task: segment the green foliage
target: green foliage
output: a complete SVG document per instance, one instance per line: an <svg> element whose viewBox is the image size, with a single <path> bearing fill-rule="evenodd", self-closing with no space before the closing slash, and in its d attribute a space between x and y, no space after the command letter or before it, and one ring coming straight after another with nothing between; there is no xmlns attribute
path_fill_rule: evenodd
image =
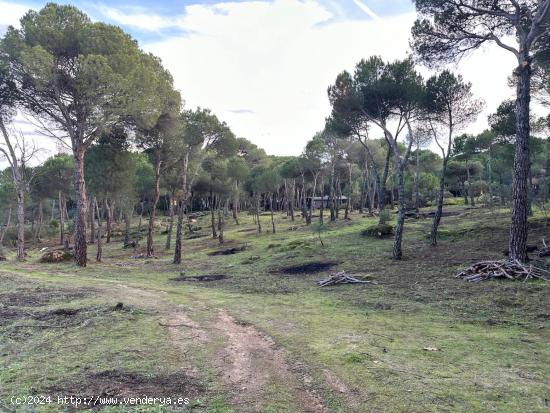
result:
<svg viewBox="0 0 550 413"><path fill-rule="evenodd" d="M123 134L117 137L113 135L105 136L97 145L93 146L87 151L85 159L85 170L86 182L89 192L97 196L100 200L107 199L124 203L135 199L136 195L136 186L137 170L140 162L139 157L129 151L125 147L127 143Z"/></svg>
<svg viewBox="0 0 550 413"><path fill-rule="evenodd" d="M378 224L370 226L362 230L361 235L368 237L372 237L383 238L392 235L394 230L393 226L389 224L384 223L382 224Z"/></svg>

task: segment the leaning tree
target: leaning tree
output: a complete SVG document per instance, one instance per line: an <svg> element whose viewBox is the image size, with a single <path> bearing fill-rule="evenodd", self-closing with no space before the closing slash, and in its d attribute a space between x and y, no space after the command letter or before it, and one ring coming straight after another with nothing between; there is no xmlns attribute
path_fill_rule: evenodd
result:
<svg viewBox="0 0 550 413"><path fill-rule="evenodd" d="M450 71L446 70L439 74L433 76L426 82L427 96L426 108L427 112L425 119L428 131L442 153L442 168L440 174L436 213L433 219L430 237L431 245L437 245L437 233L443 210L446 172L456 132L462 129L476 119L483 106L482 101L474 99L471 90L471 84L464 82L460 75L456 76Z"/></svg>
<svg viewBox="0 0 550 413"><path fill-rule="evenodd" d="M117 27L98 22L92 22L88 16L74 7L49 3L39 11L30 11L21 18L19 30L10 26L0 42L0 52L6 56L20 92L20 101L25 110L36 117L43 127L45 133L70 142L74 158L74 184L77 205L74 242L75 260L78 265L87 266L86 223L87 202L84 175L84 158L87 150L97 138L109 129L127 119L129 114L142 114L153 125L160 114L154 87L154 76L144 63L145 59L135 40Z"/></svg>
<svg viewBox="0 0 550 413"><path fill-rule="evenodd" d="M344 90L337 84L329 89L329 98L333 107L333 118L341 118L341 113L346 113L346 105L354 105L350 124L358 123L352 120L360 115L368 125L378 128L382 132L393 157L397 182L398 202L399 209L393 247L393 258L402 259L402 243L405 214L405 198L404 175L409 159L414 138L413 125L423 112L423 105L425 101L425 88L423 79L415 69L413 61L409 58L391 63L385 63L377 56L361 61L357 64L351 85ZM399 139L403 134L407 134L406 143L406 149L403 153L399 148Z"/></svg>
<svg viewBox="0 0 550 413"><path fill-rule="evenodd" d="M428 65L435 66L458 60L461 56L488 43L493 43L514 55L517 61L517 66L514 71L516 90L517 133L515 146L514 175L512 191L512 219L509 246L511 260L518 260L523 262L527 260L527 233L529 158L529 143L530 127L529 123L532 67L534 57L544 54L550 47L550 0L414 0L419 16L412 29L412 47L419 58Z"/></svg>

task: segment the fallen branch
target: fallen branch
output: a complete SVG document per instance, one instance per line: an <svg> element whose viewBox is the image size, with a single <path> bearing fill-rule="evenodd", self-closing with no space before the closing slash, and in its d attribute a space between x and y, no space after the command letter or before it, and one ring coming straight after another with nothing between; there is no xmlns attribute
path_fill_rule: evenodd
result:
<svg viewBox="0 0 550 413"><path fill-rule="evenodd" d="M362 280L358 279L345 272L339 272L337 273L332 273L329 278L322 280L316 282L318 286L322 287L339 284L378 284L374 281Z"/></svg>
<svg viewBox="0 0 550 413"><path fill-rule="evenodd" d="M477 282L501 278L526 281L530 279L541 279L550 281L550 271L545 270L531 265L521 263L517 260L496 260L492 261L483 261L474 264L457 274L457 278L461 278L469 282Z"/></svg>

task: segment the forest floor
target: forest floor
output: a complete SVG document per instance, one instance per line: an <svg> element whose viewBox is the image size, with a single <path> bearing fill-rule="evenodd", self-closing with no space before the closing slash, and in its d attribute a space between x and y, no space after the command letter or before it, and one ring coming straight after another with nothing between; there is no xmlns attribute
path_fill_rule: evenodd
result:
<svg viewBox="0 0 550 413"><path fill-rule="evenodd" d="M103 263L92 261L85 270L71 264L38 264L42 245L28 251L28 261L17 264L11 254L8 261L0 263L0 412L55 412L93 408L58 404L57 396L104 397L187 397L190 404L175 406L99 406L92 409L103 412L312 412L550 412L550 281L467 283L454 277L458 270L480 259L502 258L508 236L509 213L505 210L473 209L456 206L447 208L461 214L443 218L440 243L434 249L427 244L430 219L407 220L403 261L391 260L391 240L362 237L361 230L377 220L354 213L351 220L328 224L321 234L324 248L314 230L278 214L276 233L257 234L251 217L242 214L239 227L228 220L223 247L208 235L208 216L198 222L204 237L184 241L184 264L171 265L171 254L163 249L165 236L157 236L157 259L132 258L141 252L122 249L119 238L104 246ZM335 270L368 277L378 283L319 288L315 283ZM537 243L550 231L543 216L536 214L530 221L530 242ZM12 401L30 395L43 397L38 405L14 405ZM246 250L230 255L208 255L216 251L246 245ZM270 228L270 217L262 216L264 231ZM90 259L95 255L95 246L90 246ZM550 259L536 264L549 267Z"/></svg>

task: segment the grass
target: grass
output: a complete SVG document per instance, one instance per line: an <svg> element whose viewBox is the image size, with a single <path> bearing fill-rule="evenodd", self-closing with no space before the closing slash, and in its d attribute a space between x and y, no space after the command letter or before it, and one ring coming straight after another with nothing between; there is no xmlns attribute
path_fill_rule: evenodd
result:
<svg viewBox="0 0 550 413"><path fill-rule="evenodd" d="M479 259L501 257L507 241L508 211L479 209L443 219L441 241L436 248L427 246L430 220L407 220L403 261L391 261L391 239L364 238L360 232L377 221L354 213L352 220L326 224L322 247L314 230L283 216L277 216L277 233L254 234L252 218L242 215L239 228L227 220L225 248L247 245L246 250L233 255L211 256L207 254L223 248L209 237L184 241L184 265L172 266L170 254L163 252L164 237L157 237L158 260L136 260L116 242L104 246L105 262L82 269L70 264L38 264L39 252L31 249L27 263L2 262L1 297L36 297L7 305L1 299L0 334L0 397L8 408L11 395L43 394L62 387L77 390L99 372L112 371L134 373L156 380L177 373L179 364L196 373L188 377L192 404L186 408L194 412L229 412L254 411L248 406L240 405L235 391L220 383L219 368L214 362L227 343L223 336L212 337L206 344L183 339L184 361L158 320L165 306L180 305L199 325L211 325L222 307L243 325L252 326L273 339L276 347L284 350L294 375L309 378L306 385L317 393L332 412L399 412L548 411L550 403L550 332L550 284L542 282L469 284L453 278L459 268ZM334 269L372 276L379 284L339 286L319 289L315 284L326 272L284 275L279 272L282 267L328 261L339 263ZM271 383L262 392L262 412L295 412L297 405L285 383ZM68 328L57 328L67 320L52 320L54 328L22 328L19 324L37 324L37 319L22 313L48 314L58 308L81 308ZM136 288L160 296L165 304L157 306L154 298L130 301L120 285ZM174 282L181 272L186 276L225 274L229 278L208 282ZM531 242L541 240L546 229L542 215L531 218ZM124 312L110 310L117 301L125 302ZM104 411L137 411L112 406ZM198 226L208 229L208 222L198 222ZM461 210L463 206L451 206L447 209ZM8 309L17 316L4 315ZM67 299L57 299L64 291ZM425 351L430 346L441 351Z"/></svg>

